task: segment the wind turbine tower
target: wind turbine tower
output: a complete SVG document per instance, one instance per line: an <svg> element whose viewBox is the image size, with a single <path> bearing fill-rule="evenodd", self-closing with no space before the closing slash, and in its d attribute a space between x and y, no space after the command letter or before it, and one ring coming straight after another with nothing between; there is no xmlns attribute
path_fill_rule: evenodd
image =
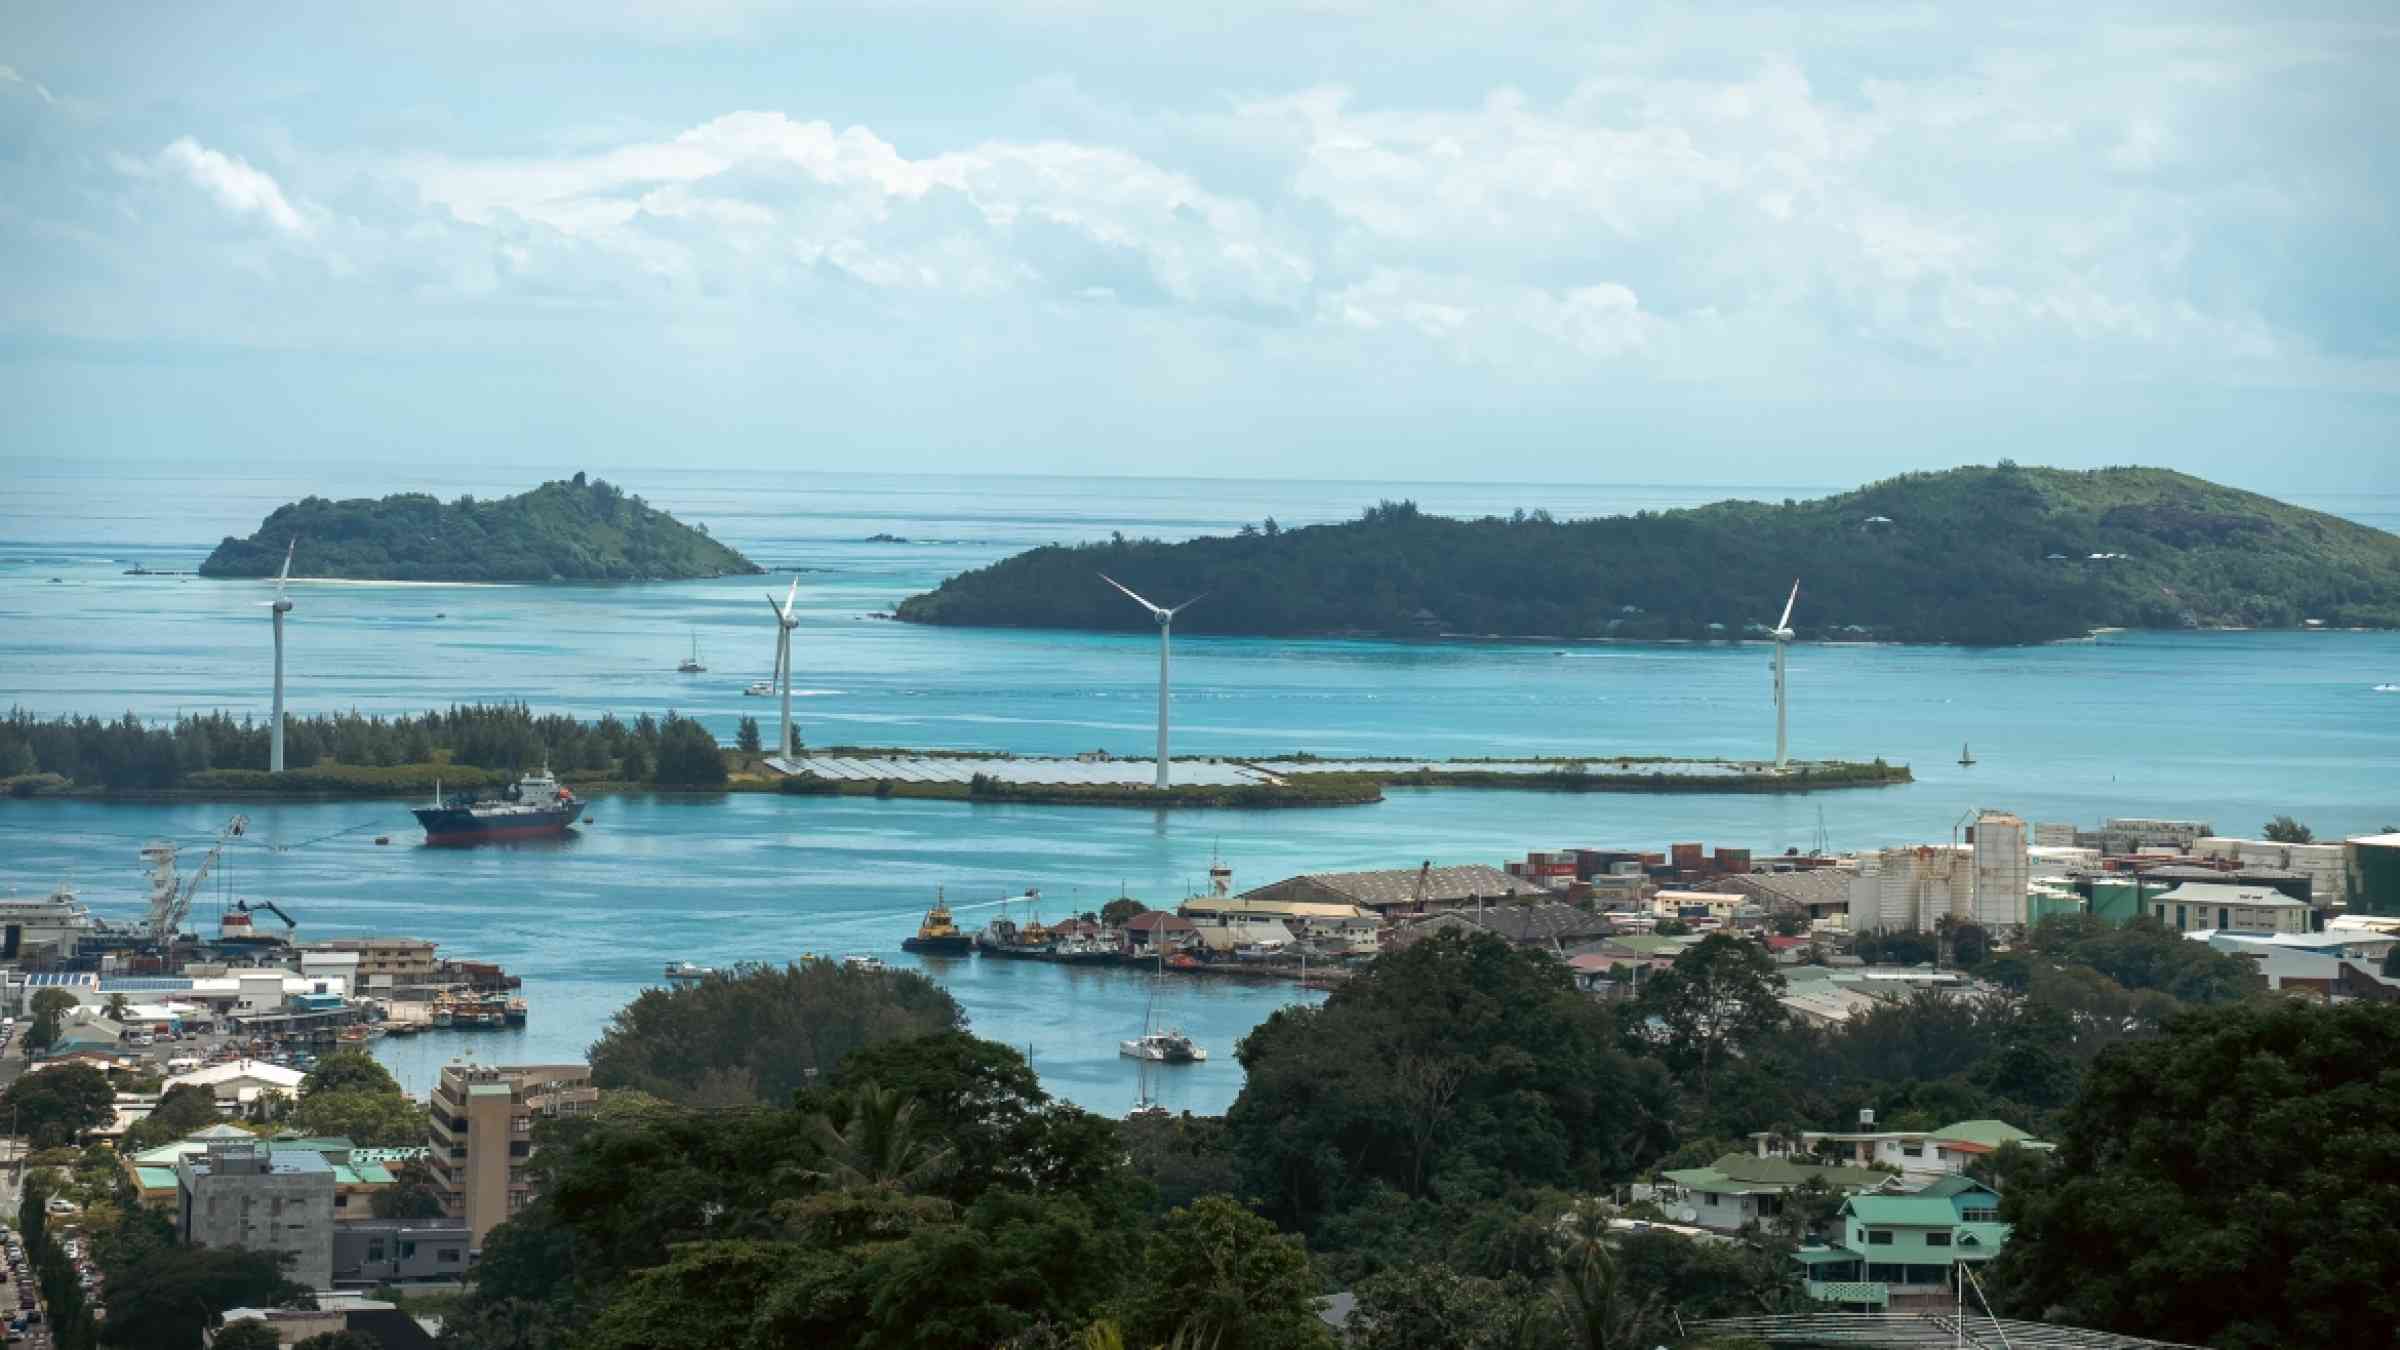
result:
<svg viewBox="0 0 2400 1350"><path fill-rule="evenodd" d="M286 594L286 586L297 538L287 543L287 557L279 574L274 599L262 602L270 607L273 631L274 659L272 706L272 723L270 733L270 771L280 773L285 767L284 666L284 616L295 607Z"/></svg>
<svg viewBox="0 0 2400 1350"><path fill-rule="evenodd" d="M1163 790L1171 787L1169 752L1169 688L1171 624L1175 616L1202 597L1195 596L1172 608L1158 606L1102 573L1101 578L1150 612L1158 624L1160 641L1159 656L1159 684L1157 714L1156 787Z"/></svg>
<svg viewBox="0 0 2400 1350"><path fill-rule="evenodd" d="M770 590L768 597L777 617L779 627L777 640L776 673L781 705L781 720L778 755L782 760L790 761L794 752L791 712L791 650L792 632L797 627L796 608L796 591L799 578L795 575L785 599L778 604Z"/></svg>
<svg viewBox="0 0 2400 1350"><path fill-rule="evenodd" d="M1773 678L1776 713L1776 751L1775 768L1778 773L1788 770L1786 649L1794 634L1789 624L1799 585L1796 578L1781 619L1772 634L1774 643Z"/></svg>

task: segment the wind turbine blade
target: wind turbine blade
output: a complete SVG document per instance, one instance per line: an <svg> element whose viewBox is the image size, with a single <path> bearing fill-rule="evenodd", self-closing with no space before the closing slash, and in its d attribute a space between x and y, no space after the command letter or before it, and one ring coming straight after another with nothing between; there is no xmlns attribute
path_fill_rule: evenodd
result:
<svg viewBox="0 0 2400 1350"><path fill-rule="evenodd" d="M1799 582L1796 578L1781 619L1776 627L1779 631L1788 628L1791 614L1796 601L1797 592L1799 588Z"/></svg>
<svg viewBox="0 0 2400 1350"><path fill-rule="evenodd" d="M1109 577L1104 573L1100 573L1101 578L1113 587L1134 600L1155 615L1170 615L1172 611L1166 611Z"/></svg>
<svg viewBox="0 0 2400 1350"><path fill-rule="evenodd" d="M1203 592L1192 597L1165 612L1168 617L1173 617L1205 597L1209 593Z"/></svg>
<svg viewBox="0 0 2400 1350"><path fill-rule="evenodd" d="M785 618L785 611L770 591L767 595L771 608L775 613L780 623Z"/></svg>
<svg viewBox="0 0 2400 1350"><path fill-rule="evenodd" d="M278 578L277 597L282 598L296 547L296 537L287 542L287 555Z"/></svg>
<svg viewBox="0 0 2400 1350"><path fill-rule="evenodd" d="M796 602L796 594L799 578L796 573L792 580L783 608L783 613L788 617Z"/></svg>

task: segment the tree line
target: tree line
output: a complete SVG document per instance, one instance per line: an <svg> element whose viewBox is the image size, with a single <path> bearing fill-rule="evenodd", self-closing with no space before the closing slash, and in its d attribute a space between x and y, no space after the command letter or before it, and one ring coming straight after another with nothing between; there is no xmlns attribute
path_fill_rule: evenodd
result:
<svg viewBox="0 0 2400 1350"><path fill-rule="evenodd" d="M2377 1167L2400 1131L2400 1007L2319 1008L2264 994L2245 965L2149 923L2118 930L2050 919L2013 955L1991 954L1999 992L1978 998L1914 997L1831 1027L1800 1025L1782 1011L1780 973L1758 943L1712 935L1620 1004L1576 991L1563 963L1490 937L1445 934L1381 956L1319 1005L1281 1010L1239 1044L1246 1085L1226 1116L1106 1119L1051 1099L1019 1052L965 1033L954 1003L917 975L833 967L746 968L638 999L593 1048L600 1111L543 1127L534 1161L542 1196L494 1234L446 1343L458 1350L838 1344L870 1347L1333 1346L1317 1300L1338 1289L1356 1295L1347 1337L1368 1348L1700 1345L1679 1328L1697 1317L1808 1309L1789 1251L1830 1221L1839 1197L1820 1192L1730 1245L1610 1231L1623 1184L1751 1148L1749 1135L1838 1126L1871 1105L1889 1129L2002 1118L2060 1144L2058 1166L2011 1148L1983 1167L2020 1232L1990 1276L2000 1312L2225 1346L2352 1343L2391 1321L2400 1257L2377 1237L2396 1199ZM2180 1131L2204 1132L2225 1157L2179 1160ZM2143 1260L2145 1241L2170 1243L2178 1261ZM2278 1205L2260 1189L2279 1186L2311 1203Z"/></svg>
<svg viewBox="0 0 2400 1350"><path fill-rule="evenodd" d="M414 715L341 714L285 717L286 773L315 776L294 784L367 791L425 787L444 769L481 772L447 777L451 787L503 782L544 766L563 777L680 787L720 786L729 776L722 748L702 723L669 710L662 718L643 712L627 723L611 713L589 722L558 714L535 714L523 703L455 705ZM154 725L129 712L114 720L81 715L46 719L17 706L0 723L0 780L50 774L74 783L116 790L219 786L273 790L279 783L267 776L271 734L270 722L220 711L182 715L169 725Z"/></svg>

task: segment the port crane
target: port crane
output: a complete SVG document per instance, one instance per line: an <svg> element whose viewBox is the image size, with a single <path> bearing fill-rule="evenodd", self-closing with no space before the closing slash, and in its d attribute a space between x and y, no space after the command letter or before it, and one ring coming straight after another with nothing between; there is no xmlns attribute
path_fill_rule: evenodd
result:
<svg viewBox="0 0 2400 1350"><path fill-rule="evenodd" d="M244 835L249 823L246 815L236 814L220 832L187 883L180 880L176 869L177 847L172 841L158 840L148 844L140 851L151 867L151 889L148 918L150 939L162 953L171 947L198 890L217 863L228 843Z"/></svg>

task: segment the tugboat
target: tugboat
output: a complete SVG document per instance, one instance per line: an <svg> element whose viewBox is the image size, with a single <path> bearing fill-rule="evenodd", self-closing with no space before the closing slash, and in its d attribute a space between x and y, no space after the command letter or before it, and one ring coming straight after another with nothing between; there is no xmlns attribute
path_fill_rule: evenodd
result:
<svg viewBox="0 0 2400 1350"><path fill-rule="evenodd" d="M437 780L434 805L411 811L425 829L427 844L472 844L486 841L562 834L580 817L585 805L551 775L546 765L539 774L528 774L504 790L502 801L481 801L471 796L454 803L445 801Z"/></svg>
<svg viewBox="0 0 2400 1350"><path fill-rule="evenodd" d="M904 940L901 945L904 952L932 955L957 956L970 955L975 947L972 936L958 929L942 895L937 888L937 902L927 912L915 936Z"/></svg>

